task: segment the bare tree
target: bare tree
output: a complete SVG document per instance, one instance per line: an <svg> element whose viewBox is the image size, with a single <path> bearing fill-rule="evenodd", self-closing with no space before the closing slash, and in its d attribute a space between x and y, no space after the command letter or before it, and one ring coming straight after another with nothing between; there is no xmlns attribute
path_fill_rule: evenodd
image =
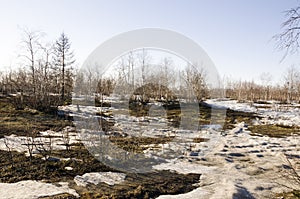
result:
<svg viewBox="0 0 300 199"><path fill-rule="evenodd" d="M195 65L188 64L184 72L185 72L185 77L186 81L188 84L188 88L190 87L193 89L190 91L193 92L196 97L198 101L202 101L204 99L208 97L208 90L205 79L205 71L202 69L199 70L198 67L193 66ZM190 93L187 95L191 96L191 93Z"/></svg>
<svg viewBox="0 0 300 199"><path fill-rule="evenodd" d="M59 38L56 42L54 48L55 60L55 64L60 72L61 90L61 99L63 103L65 99L65 91L66 79L67 69L71 67L74 63L75 61L73 52L71 50L71 44L68 37L67 37L65 33L62 33Z"/></svg>
<svg viewBox="0 0 300 199"><path fill-rule="evenodd" d="M288 68L284 77L284 86L286 89L286 101L289 103L291 100L295 100L297 96L298 85L299 79L299 71L293 66L292 66Z"/></svg>
<svg viewBox="0 0 300 199"><path fill-rule="evenodd" d="M86 86L85 83L85 77L83 71L78 70L77 69L76 73L75 77L76 76L75 80L74 87L75 94L79 96L85 93L82 91L86 91L85 86Z"/></svg>
<svg viewBox="0 0 300 199"><path fill-rule="evenodd" d="M261 81L263 88L264 86L264 91L265 95L264 99L267 100L271 97L270 94L271 94L270 91L272 76L270 73L262 73L260 76Z"/></svg>
<svg viewBox="0 0 300 199"><path fill-rule="evenodd" d="M24 92L28 91L29 89L28 75L25 70L26 69L19 68L18 71L13 71L15 72L10 71L8 77L9 75L9 84L16 94L17 93L18 93L12 102L15 108L15 109L20 110L24 109Z"/></svg>
<svg viewBox="0 0 300 199"><path fill-rule="evenodd" d="M162 96L166 99L168 99L168 93L162 93L162 90L161 85L168 87L170 82L169 83L169 78L171 78L170 73L169 75L170 71L169 72L171 65L172 67L173 62L170 58L166 58L166 57L162 60L161 67L160 81L159 88L160 95L162 98Z"/></svg>
<svg viewBox="0 0 300 199"><path fill-rule="evenodd" d="M123 96L124 96L128 93L131 93L134 89L136 87L137 79L139 78L135 77L136 63L136 55L134 52L130 51L129 53L121 57L117 64L116 63L116 68L118 72L117 84L116 88L116 92Z"/></svg>
<svg viewBox="0 0 300 199"><path fill-rule="evenodd" d="M141 67L141 81L140 83L143 89L141 98L143 98L140 100L145 101L145 91L143 85L147 83L146 82L148 68L150 61L151 57L148 55L147 50L146 51L143 47L142 52L137 55L138 59L138 62Z"/></svg>
<svg viewBox="0 0 300 199"><path fill-rule="evenodd" d="M277 42L277 46L276 47L280 50L285 50L285 53L283 59L290 53L292 54L298 51L299 46L300 28L300 6L297 6L297 7L289 9L290 10L285 11L286 21L283 22L281 26L283 30L281 33L274 36Z"/></svg>
<svg viewBox="0 0 300 199"><path fill-rule="evenodd" d="M33 157L33 152L36 145L34 137L32 133L27 133L26 137L23 141L22 145L26 146L28 154L29 154L30 160L32 163Z"/></svg>
<svg viewBox="0 0 300 199"><path fill-rule="evenodd" d="M71 142L70 138L70 134L69 129L64 129L62 133L62 137L63 139L64 145L66 148L67 152L70 152L70 146L71 148L70 140Z"/></svg>
<svg viewBox="0 0 300 199"><path fill-rule="evenodd" d="M31 73L31 78L32 84L33 94L35 97L36 89L36 58L37 54L40 49L40 41L39 41L42 35L42 33L38 31L31 31L27 29L23 29L23 34L22 45L24 49L25 53L20 56L25 58L28 62L28 65L30 69Z"/></svg>
<svg viewBox="0 0 300 199"><path fill-rule="evenodd" d="M52 135L48 134L45 138L39 137L39 139L36 139L34 143L33 144L38 152L43 156L45 160L48 160L51 154L52 154L53 146L53 142ZM48 138L47 140L45 139Z"/></svg>
<svg viewBox="0 0 300 199"><path fill-rule="evenodd" d="M14 162L13 155L13 151L12 151L14 146L13 142L11 142L7 137L3 139L3 141L9 153L9 157L11 162L12 167L14 168Z"/></svg>
<svg viewBox="0 0 300 199"><path fill-rule="evenodd" d="M141 73L142 79L141 83L142 85L145 84L146 80L147 67L148 67L150 60L151 59L147 52L147 50L143 48L141 53L137 55L139 63L141 66Z"/></svg>

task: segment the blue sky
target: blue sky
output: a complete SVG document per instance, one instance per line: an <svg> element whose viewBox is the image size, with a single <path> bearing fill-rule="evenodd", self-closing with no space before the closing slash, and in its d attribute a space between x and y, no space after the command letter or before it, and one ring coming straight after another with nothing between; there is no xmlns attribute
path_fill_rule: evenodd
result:
<svg viewBox="0 0 300 199"><path fill-rule="evenodd" d="M294 0L193 0L109 0L105 1L87 0L29 0L25 1L9 0L0 0L0 36L0 69L5 70L9 68L18 66L19 62L16 58L20 51L21 32L20 27L27 27L32 30L41 30L48 35L44 38L50 41L55 40L63 30L70 38L79 66L96 47L106 40L117 34L139 28L151 27L169 29L183 34L197 42L207 53L215 64L221 76L227 76L237 79L243 79L259 81L259 76L264 72L270 72L275 82L279 82L286 69L293 64L299 65L298 55L288 57L280 63L283 53L274 49L275 43L271 37L280 32L280 26L284 19L284 11L296 6L300 1Z"/></svg>

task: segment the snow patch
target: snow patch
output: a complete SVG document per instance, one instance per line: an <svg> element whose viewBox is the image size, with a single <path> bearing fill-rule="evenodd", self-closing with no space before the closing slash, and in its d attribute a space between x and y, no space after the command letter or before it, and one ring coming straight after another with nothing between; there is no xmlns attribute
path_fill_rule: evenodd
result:
<svg viewBox="0 0 300 199"><path fill-rule="evenodd" d="M153 169L160 170L168 170L175 171L182 174L187 174L191 173L200 174L211 172L216 167L210 167L198 164L185 161L179 161L175 159L176 160L171 161L167 163L163 163L158 165L153 166Z"/></svg>
<svg viewBox="0 0 300 199"><path fill-rule="evenodd" d="M177 198L184 199L191 199L202 198L206 198L206 197L209 193L208 191L203 189L203 188L200 187L190 192L184 194L174 195L162 195L157 198L158 199L179 199Z"/></svg>
<svg viewBox="0 0 300 199"><path fill-rule="evenodd" d="M247 103L238 103L238 101L236 100L228 100L224 99L224 100L213 99L209 99L205 101L208 104L213 108L228 108L232 110L246 112L256 112L257 110L257 108L252 105L253 104Z"/></svg>
<svg viewBox="0 0 300 199"><path fill-rule="evenodd" d="M75 183L79 186L84 186L84 187L89 183L97 185L98 184L102 182L107 184L109 185L113 185L121 183L125 180L126 175L123 173L105 172L94 172L92 173L87 173L81 176L77 175L74 179Z"/></svg>
<svg viewBox="0 0 300 199"><path fill-rule="evenodd" d="M53 184L40 182L31 180L26 180L28 181L22 181L15 183L0 183L0 195L2 198L11 199L34 199L47 196L51 196L59 194L68 193L73 195L77 197L79 197L79 196L75 190L71 189L68 187L68 183L64 182L59 183L60 186L56 186Z"/></svg>
<svg viewBox="0 0 300 199"><path fill-rule="evenodd" d="M28 149L27 144L34 144L38 147L41 147L41 144L47 150L65 150L66 148L65 143L71 144L80 142L79 141L79 140L76 133L74 128L72 127L67 126L61 131L57 132L49 130L45 131L39 133L39 136L36 136L35 138L23 136L18 136L13 134L0 139L0 150L8 150L7 146L13 151L22 152L26 152L28 156ZM36 148L36 147L33 147L33 154L38 154L39 152Z"/></svg>

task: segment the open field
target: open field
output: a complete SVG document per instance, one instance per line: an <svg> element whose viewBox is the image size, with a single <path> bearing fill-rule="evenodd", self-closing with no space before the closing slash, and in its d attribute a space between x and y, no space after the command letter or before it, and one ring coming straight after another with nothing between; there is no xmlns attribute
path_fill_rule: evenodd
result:
<svg viewBox="0 0 300 199"><path fill-rule="evenodd" d="M92 151L90 145L97 146L97 142L90 143L89 136L95 134L86 134L82 137L82 132L75 128L71 121L31 109L15 110L6 98L1 98L1 116L0 163L1 167L0 182L0 194L9 193L15 198L22 198L23 194L8 191L7 185L18 187L22 183L29 188L40 187L30 198L112 198L193 198L197 197L204 198L298 198L299 182L295 176L298 172L300 155L299 130L300 115L294 105L276 110L271 106L262 106L258 104L239 103L231 100L219 101L209 100L200 106L199 117L194 119L190 124L199 123L199 130L179 129L176 123L180 123L181 110L171 109L162 114L160 109L152 109L152 116L137 117L133 114L123 114L127 111L116 110L111 107L66 106L60 108L78 119L84 115L94 113L102 127L104 134L100 134L108 139L117 150L128 153L124 161L131 160L131 154L145 155L152 158L146 159L145 167L151 167L153 171L145 173L133 173L116 168L109 162L101 163L96 152ZM209 123L213 106L227 110L223 126ZM114 151L110 150L107 154L113 158Z"/></svg>

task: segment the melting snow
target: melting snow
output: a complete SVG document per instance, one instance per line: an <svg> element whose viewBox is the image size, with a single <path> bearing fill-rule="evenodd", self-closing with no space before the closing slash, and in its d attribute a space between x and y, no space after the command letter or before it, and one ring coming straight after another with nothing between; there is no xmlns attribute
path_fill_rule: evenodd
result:
<svg viewBox="0 0 300 199"><path fill-rule="evenodd" d="M237 111L248 112L252 112L262 117L262 121L255 121L257 125L262 124L275 124L285 126L300 126L300 115L299 104L280 104L275 101L267 101L268 104L246 103L240 103L236 100L224 100L210 99L205 102L214 107L223 107L231 109Z"/></svg>
<svg viewBox="0 0 300 199"><path fill-rule="evenodd" d="M197 173L201 174L200 181L200 187L188 193L174 196L160 196L159 199L174 198L208 198L212 199L227 198L233 198L234 194L243 193L245 198L247 194L251 195L255 198L272 198L274 193L292 190L279 185L282 184L287 184L292 187L297 186L282 176L288 172L282 165L286 164L283 154L290 155L294 157L300 157L300 143L299 136L291 136L284 138L272 138L265 136L261 137L257 136L251 136L243 123L238 123L234 129L226 131L226 137L219 134L220 138L218 140L219 144L214 147L211 152L207 154L203 158L186 157L186 159L175 159L167 163L161 164L154 167L155 169L162 170L168 169L182 173ZM197 150L202 150L204 147L199 145Z"/></svg>
<svg viewBox="0 0 300 199"><path fill-rule="evenodd" d="M126 176L124 173L105 172L95 172L91 173L87 173L81 176L77 175L74 179L75 183L79 186L84 186L84 187L89 183L97 185L98 184L102 182L107 184L110 185L118 184L124 181Z"/></svg>
<svg viewBox="0 0 300 199"><path fill-rule="evenodd" d="M27 148L26 144L37 144L38 147L40 143L41 144L44 144L45 149L49 150L51 145L52 150L64 150L67 148L64 146L67 142L68 143L70 144L79 142L77 135L74 128L70 127L66 127L61 131L57 132L49 130L44 132L40 132L40 135L36 137L33 139L30 137L21 136L17 136L13 134L9 136L5 136L4 138L0 139L0 150L8 150L7 145L6 147L5 142L11 150L21 152L28 152L28 148ZM33 153L39 153L38 150L34 147Z"/></svg>
<svg viewBox="0 0 300 199"><path fill-rule="evenodd" d="M68 183L64 183L64 182L59 183L60 186L55 186L57 185L47 183L29 180L25 181L21 181L16 183L0 183L0 194L1 198L10 199L35 199L40 197L51 196L64 193L68 193L73 195L77 197L79 197L75 190L71 189L68 187Z"/></svg>
<svg viewBox="0 0 300 199"><path fill-rule="evenodd" d="M235 128L228 130L221 134L219 126L211 125L200 131L196 131L172 129L166 129L167 125L167 120L159 117L155 118L145 117L138 118L127 115L118 114L114 116L116 123L115 128L124 129L130 127L127 132L133 136L139 136L176 135L185 140L183 144L179 141L170 142L166 144L156 144L160 151L153 154L150 149L143 151L147 155L159 155L161 153L190 150L199 156L191 156L192 153L183 153L181 158L174 158L164 163L152 167L157 170L170 170L185 174L190 173L197 173L201 174L198 188L188 193L177 195L170 195L160 196L159 199L188 198L208 198L212 199L227 198L233 198L233 195L242 190L256 198L272 198L272 194L290 190L278 184L287 184L286 180L280 176L283 172L287 172L283 166L286 162L284 161L283 154L290 155L299 159L300 155L300 141L297 135L284 138L272 138L265 136L251 136L245 124L241 123L237 124ZM248 112L253 112L262 117L262 120L256 121L256 125L265 124L280 124L286 126L300 126L300 113L298 105L285 106L276 104L272 104L267 107L259 104L239 103L235 100L207 100L208 104L218 107L224 107L239 111ZM61 183L60 187L50 184L30 180L11 184L5 183L0 183L0 195L9 198L35 198L63 193L69 193L78 197L76 191L68 187L67 183ZM122 173L104 172L99 172L95 173L87 173L81 176L76 176L74 180L78 186L85 186L89 183L93 184L106 183L110 185L121 183L125 180L126 175ZM40 133L42 137L37 141L48 141L46 136L53 136L53 145L54 149L66 149L63 145L64 141L62 135L66 132L70 132L70 143L78 142L78 138L76 134L68 128L61 132L46 131ZM4 141L5 139L9 144L12 149L22 152L28 150L24 144L27 138L10 135L0 140L0 150L7 150ZM99 107L85 107L79 106L81 116L90 115L99 111ZM208 138L208 142L192 143L192 138L198 137L204 138ZM70 106L64 110L76 110L78 106ZM142 126L151 124L151 131L147 128ZM187 142L192 144L189 146L183 145ZM103 108L103 112L112 108ZM71 170L71 167L66 167L67 170Z"/></svg>
<svg viewBox="0 0 300 199"><path fill-rule="evenodd" d="M208 99L210 100L206 100L206 104L207 103L211 106L217 108L227 108L238 111L247 112L256 112L257 109L249 103L238 103L238 101L236 100L224 100L212 99Z"/></svg>

